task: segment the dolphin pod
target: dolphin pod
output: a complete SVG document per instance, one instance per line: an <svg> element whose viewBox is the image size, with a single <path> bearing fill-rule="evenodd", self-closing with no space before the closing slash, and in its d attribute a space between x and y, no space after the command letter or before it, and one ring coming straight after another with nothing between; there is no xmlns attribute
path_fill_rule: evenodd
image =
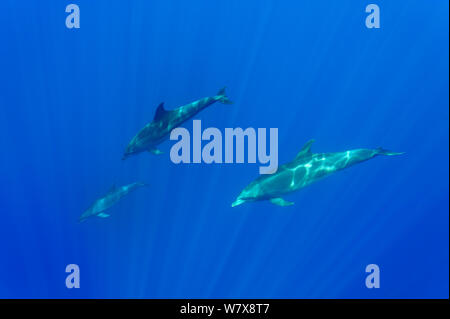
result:
<svg viewBox="0 0 450 319"><path fill-rule="evenodd" d="M188 104L169 111L164 109L164 103L161 103L156 110L153 121L149 123L137 133L135 137L131 140L126 149L122 159L124 160L130 156L146 151L156 154L163 153L155 147L163 142L170 133L172 129L176 128L189 119L193 117L203 109L217 102L225 104L233 104L226 95L224 86L216 95L200 99ZM116 189L115 185L106 195L98 199L83 213L79 219L80 222L89 217L95 216L103 218L110 217L104 211L112 206L131 191L141 186L146 186L142 183L133 183Z"/></svg>
<svg viewBox="0 0 450 319"><path fill-rule="evenodd" d="M295 203L284 200L281 196L298 190L335 172L365 161L379 155L398 155L403 154L385 150L381 148L375 149L357 149L340 152L330 153L311 153L311 146L314 140L310 140L304 146L297 155L294 160L279 167L278 171L271 175L263 175L252 182L243 190L232 204L233 207L249 202L267 200L276 205L283 206L289 206Z"/></svg>
<svg viewBox="0 0 450 319"><path fill-rule="evenodd" d="M373 149L357 149L332 153L311 153L311 146L314 141L310 139L292 161L279 167L274 174L261 176L244 188L231 206L234 207L249 202L268 200L275 205L284 206L291 206L293 202L286 201L282 196L298 190L314 182L335 172L370 159L379 155L385 155L390 156L404 154L385 150L381 148ZM155 148L167 138L172 130L188 120L205 108L217 102L228 104L232 103L225 94L225 87L215 95L203 98L172 110L166 110L162 102L155 111L154 119L138 132L129 143L126 148L122 159L147 151L154 154L159 154L163 152ZM105 218L111 216L104 212L128 194L136 189L148 185L138 182L118 187L113 186L104 196L99 198L80 216L79 222L94 216Z"/></svg>

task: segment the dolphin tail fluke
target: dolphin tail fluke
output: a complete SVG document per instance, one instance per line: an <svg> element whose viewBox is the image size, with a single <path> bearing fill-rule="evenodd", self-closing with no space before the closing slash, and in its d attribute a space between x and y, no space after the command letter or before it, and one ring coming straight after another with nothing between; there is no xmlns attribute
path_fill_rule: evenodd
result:
<svg viewBox="0 0 450 319"><path fill-rule="evenodd" d="M142 182L137 182L138 185L144 187L149 187L150 185L148 183Z"/></svg>
<svg viewBox="0 0 450 319"><path fill-rule="evenodd" d="M381 147L380 147L376 149L377 153L377 155L384 155L388 156L401 155L405 153L403 152L394 152L384 149Z"/></svg>
<svg viewBox="0 0 450 319"><path fill-rule="evenodd" d="M233 103L226 95L225 91L226 87L223 87L217 94L218 99L219 97L219 102L223 103L224 104L231 104Z"/></svg>

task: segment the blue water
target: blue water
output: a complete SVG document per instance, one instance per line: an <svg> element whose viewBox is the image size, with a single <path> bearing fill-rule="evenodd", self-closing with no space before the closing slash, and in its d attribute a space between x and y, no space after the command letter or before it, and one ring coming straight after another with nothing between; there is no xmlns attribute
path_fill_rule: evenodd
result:
<svg viewBox="0 0 450 319"><path fill-rule="evenodd" d="M363 298L449 298L449 56L448 1L405 0L401 1L375 0L381 10L381 29L367 29L364 24L367 1L277 1L273 0L181 1L103 1L73 0L81 9L81 29L65 28L65 6L71 2L3 0L0 5L0 211L0 298ZM169 109L215 93L225 84L233 105L215 104L197 116L205 127L279 128L279 163L290 162L308 139L316 138L312 152L331 152L363 147L382 147L407 154L394 157L379 157L345 170L286 197L296 205L281 208L266 202L252 203L233 208L229 206L245 185L258 176L258 164L174 165L169 159L171 140L160 145L165 155L142 154L121 162L124 148L137 131L153 118L155 109L162 100ZM79 225L76 221L83 211L114 184L121 185L140 180L151 186L136 191L112 208L108 219L93 218ZM65 288L65 266L74 263L80 266L80 289ZM365 288L365 267L373 262L380 267L380 289ZM184 126L192 130L191 120Z"/></svg>

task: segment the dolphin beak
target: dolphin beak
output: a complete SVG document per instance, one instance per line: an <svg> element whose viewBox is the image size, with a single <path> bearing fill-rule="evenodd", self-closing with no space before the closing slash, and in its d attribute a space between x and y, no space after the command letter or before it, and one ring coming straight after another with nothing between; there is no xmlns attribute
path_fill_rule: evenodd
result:
<svg viewBox="0 0 450 319"><path fill-rule="evenodd" d="M234 207L242 204L246 201L241 199L238 198L238 199L234 201L231 205L231 207Z"/></svg>

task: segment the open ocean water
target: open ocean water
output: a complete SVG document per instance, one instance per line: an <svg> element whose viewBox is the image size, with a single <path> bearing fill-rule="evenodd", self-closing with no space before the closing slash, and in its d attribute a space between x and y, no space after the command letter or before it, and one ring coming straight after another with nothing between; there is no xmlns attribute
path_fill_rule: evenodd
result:
<svg viewBox="0 0 450 319"><path fill-rule="evenodd" d="M3 0L0 4L0 298L449 298L449 2L444 0L304 1L247 0L207 1L139 1L73 0L80 8L80 29L67 29L65 23L67 1L25 1ZM161 144L162 155L140 154L124 161L120 159L129 140L152 119L160 101L168 110L215 93L225 85L233 105L214 104L196 116L205 128L278 128L279 164L291 161L309 138L315 138L312 152L331 152L359 148L383 148L406 153L400 156L376 158L333 175L285 197L296 205L281 208L268 202L257 202L231 208L231 203L248 183L257 177L259 164L173 164L169 156L172 140ZM109 218L92 218L83 223L76 222L85 209L115 184L119 186L137 181L147 182L149 187L137 190L111 208ZM381 28L366 29L366 7L370 2L380 6ZM380 289L366 289L366 265L377 264L380 269ZM77 264L80 269L80 289L66 289L67 264ZM183 126L192 131L191 119Z"/></svg>

